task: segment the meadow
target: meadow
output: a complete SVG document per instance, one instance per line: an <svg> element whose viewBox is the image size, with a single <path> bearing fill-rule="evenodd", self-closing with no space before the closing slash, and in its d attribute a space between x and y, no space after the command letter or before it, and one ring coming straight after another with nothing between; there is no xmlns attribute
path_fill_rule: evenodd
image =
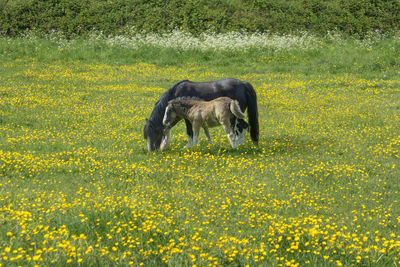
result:
<svg viewBox="0 0 400 267"><path fill-rule="evenodd" d="M183 36L176 32L169 35L132 38L94 36L88 39L65 40L55 35L48 38L0 38L0 266L109 266L118 265L149 266L394 266L400 265L400 38L379 36L358 40L333 35L325 37L302 36L226 35ZM198 146L185 150L186 138L183 123L173 129L171 150L148 154L142 132L145 121L160 95L175 82L184 79L205 81L231 77L251 82L258 95L260 141L257 147L249 140L234 150L221 128L210 129L215 145L207 144L203 132Z"/></svg>

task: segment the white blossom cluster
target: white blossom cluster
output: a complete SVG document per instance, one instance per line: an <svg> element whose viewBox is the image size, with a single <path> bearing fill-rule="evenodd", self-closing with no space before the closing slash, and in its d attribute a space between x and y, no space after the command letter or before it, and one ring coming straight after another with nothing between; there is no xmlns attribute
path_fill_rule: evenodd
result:
<svg viewBox="0 0 400 267"><path fill-rule="evenodd" d="M319 48L327 43L335 43L341 46L349 42L354 43L359 47L366 48L370 48L385 39L387 35L377 32L371 32L362 38L343 36L337 32L329 32L323 37L318 37L306 32L299 32L295 34L250 33L237 31L217 34L208 32L196 35L179 30L174 30L167 33L157 33L139 32L133 29L123 35L109 36L97 31L92 32L88 37L82 37L87 41L92 42L97 45L105 44L105 45L135 49L145 46L152 46L162 48L170 48L185 51L189 50L214 51L245 51L251 49L272 49L278 51L298 49L306 50ZM40 34L30 32L26 32L20 35L25 40L34 41L42 37L56 43L60 47L67 47L83 39L78 36L67 38L60 32L55 31L50 33ZM400 32L389 39L395 43L400 43Z"/></svg>
<svg viewBox="0 0 400 267"><path fill-rule="evenodd" d="M121 46L129 48L136 48L144 45L148 45L163 48L170 48L182 50L207 50L242 51L254 48L269 48L278 50L297 49L309 49L318 47L320 43L319 39L307 33L303 33L298 35L281 35L265 33L253 33L231 32L218 34L212 33L203 33L197 36L183 31L175 30L169 33L158 34L154 33L138 33L128 36L121 36L106 37L101 34L95 34L91 35L91 40L104 40L107 44Z"/></svg>

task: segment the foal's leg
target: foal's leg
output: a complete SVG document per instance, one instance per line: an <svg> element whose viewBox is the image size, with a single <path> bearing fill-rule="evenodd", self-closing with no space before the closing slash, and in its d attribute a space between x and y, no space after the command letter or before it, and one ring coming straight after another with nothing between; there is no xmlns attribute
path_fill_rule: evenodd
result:
<svg viewBox="0 0 400 267"><path fill-rule="evenodd" d="M205 126L203 126L204 131L207 139L211 144L213 144L213 140L212 142L211 138L208 128Z"/></svg>
<svg viewBox="0 0 400 267"><path fill-rule="evenodd" d="M193 124L193 145L195 145L199 143L199 137L201 126L202 125L198 122L194 121Z"/></svg>
<svg viewBox="0 0 400 267"><path fill-rule="evenodd" d="M187 135L188 139L188 144L184 147L186 148L193 145L193 130L191 122L189 120L185 119Z"/></svg>
<svg viewBox="0 0 400 267"><path fill-rule="evenodd" d="M221 122L222 125L227 135L232 147L235 148L239 145L238 144L237 145L235 136L234 131L228 119Z"/></svg>

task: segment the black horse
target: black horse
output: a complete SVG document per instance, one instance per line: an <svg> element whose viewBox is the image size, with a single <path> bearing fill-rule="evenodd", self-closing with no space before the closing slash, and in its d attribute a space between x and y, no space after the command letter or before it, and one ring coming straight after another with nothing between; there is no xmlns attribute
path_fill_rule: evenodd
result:
<svg viewBox="0 0 400 267"><path fill-rule="evenodd" d="M170 133L170 129L173 125L167 128L163 126L162 122L166 107L169 101L178 97L198 97L206 101L209 101L222 96L226 96L239 101L240 108L244 112L248 107L248 118L250 126L250 133L253 143L258 144L259 132L258 113L256 92L250 83L230 78L209 82L193 82L186 80L181 81L175 84L164 93L156 103L149 119L146 119L146 123L144 129L144 137L147 141L147 146L149 151L162 150L169 148ZM185 119L189 144L193 139L193 131L191 123ZM237 126L248 124L243 121L238 121Z"/></svg>

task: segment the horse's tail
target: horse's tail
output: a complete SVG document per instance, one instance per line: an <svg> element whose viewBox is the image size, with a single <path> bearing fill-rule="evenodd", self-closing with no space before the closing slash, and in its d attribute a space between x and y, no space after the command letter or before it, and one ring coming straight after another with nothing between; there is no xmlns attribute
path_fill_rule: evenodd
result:
<svg viewBox="0 0 400 267"><path fill-rule="evenodd" d="M240 119L244 119L245 118L245 114L241 111L239 104L240 103L236 100L232 100L230 103L230 110L233 114L236 117Z"/></svg>
<svg viewBox="0 0 400 267"><path fill-rule="evenodd" d="M258 116L257 97L256 93L253 87L250 83L246 82L244 82L246 87L246 95L248 110L248 118L250 126L250 135L253 142L253 143L258 144L259 136L259 129Z"/></svg>

